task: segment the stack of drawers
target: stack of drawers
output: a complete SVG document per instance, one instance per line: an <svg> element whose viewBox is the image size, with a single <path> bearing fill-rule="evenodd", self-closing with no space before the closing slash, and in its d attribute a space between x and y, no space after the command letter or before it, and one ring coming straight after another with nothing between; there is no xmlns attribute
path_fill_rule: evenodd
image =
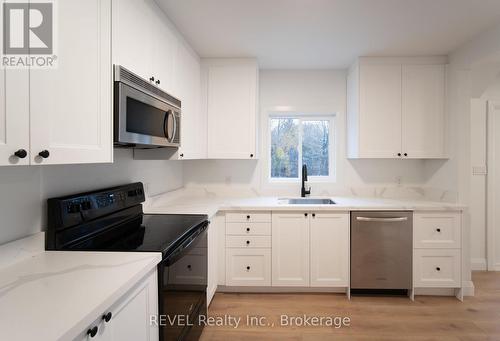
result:
<svg viewBox="0 0 500 341"><path fill-rule="evenodd" d="M231 286L271 286L271 212L251 212L245 213L240 212L236 213L226 213L226 285Z"/></svg>
<svg viewBox="0 0 500 341"><path fill-rule="evenodd" d="M415 213L413 231L414 239L414 288L461 288L461 214L458 212L432 212L430 213Z"/></svg>

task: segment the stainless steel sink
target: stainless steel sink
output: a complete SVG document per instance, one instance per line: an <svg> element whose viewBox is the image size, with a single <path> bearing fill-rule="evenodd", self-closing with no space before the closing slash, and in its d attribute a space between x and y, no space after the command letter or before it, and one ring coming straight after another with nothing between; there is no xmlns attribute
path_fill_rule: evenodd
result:
<svg viewBox="0 0 500 341"><path fill-rule="evenodd" d="M330 199L316 198L289 198L285 199L280 199L280 200L283 204L298 205L332 205L336 204L335 202Z"/></svg>

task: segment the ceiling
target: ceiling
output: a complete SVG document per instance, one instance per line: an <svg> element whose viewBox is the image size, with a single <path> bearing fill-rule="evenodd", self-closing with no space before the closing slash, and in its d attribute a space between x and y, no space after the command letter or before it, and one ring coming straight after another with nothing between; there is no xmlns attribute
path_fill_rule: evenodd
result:
<svg viewBox="0 0 500 341"><path fill-rule="evenodd" d="M261 68L276 69L345 68L358 56L440 55L449 53L471 38L500 21L500 0L156 0L192 46L201 57L257 57Z"/></svg>

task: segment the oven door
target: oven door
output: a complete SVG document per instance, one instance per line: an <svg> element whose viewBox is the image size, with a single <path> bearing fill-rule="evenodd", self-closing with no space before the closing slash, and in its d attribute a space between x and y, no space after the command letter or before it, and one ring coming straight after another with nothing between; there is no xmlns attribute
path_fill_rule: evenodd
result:
<svg viewBox="0 0 500 341"><path fill-rule="evenodd" d="M114 131L114 140L115 144L145 148L166 147L178 147L180 144L180 110L157 98L136 89L122 82L115 82L114 118L115 122Z"/></svg>
<svg viewBox="0 0 500 341"><path fill-rule="evenodd" d="M175 251L159 265L159 301L160 320L164 321L160 328L160 340L197 340L201 334L203 327L199 322L199 316L207 313L206 295L207 285L207 235L205 223L193 236L184 241L182 246Z"/></svg>

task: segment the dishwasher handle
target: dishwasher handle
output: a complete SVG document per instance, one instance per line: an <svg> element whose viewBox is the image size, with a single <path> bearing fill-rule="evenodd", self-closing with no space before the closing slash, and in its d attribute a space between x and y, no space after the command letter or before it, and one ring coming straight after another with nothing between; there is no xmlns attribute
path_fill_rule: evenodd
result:
<svg viewBox="0 0 500 341"><path fill-rule="evenodd" d="M357 222L358 221L365 222L398 222L407 221L408 219L408 217L391 217L385 218L367 217L356 217Z"/></svg>

